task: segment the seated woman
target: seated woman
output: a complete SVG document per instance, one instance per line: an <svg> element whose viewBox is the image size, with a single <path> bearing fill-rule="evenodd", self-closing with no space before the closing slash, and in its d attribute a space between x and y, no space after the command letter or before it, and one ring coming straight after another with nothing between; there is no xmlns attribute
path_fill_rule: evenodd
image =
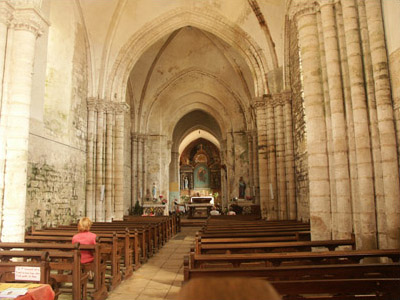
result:
<svg viewBox="0 0 400 300"><path fill-rule="evenodd" d="M72 239L72 243L78 243L87 245L91 245L96 244L96 234L90 232L90 227L91 229L92 222L89 218L85 217L79 220L78 225L78 229L79 233L75 234ZM81 250L81 262L82 264L86 264L92 262L94 259L92 252L88 250Z"/></svg>

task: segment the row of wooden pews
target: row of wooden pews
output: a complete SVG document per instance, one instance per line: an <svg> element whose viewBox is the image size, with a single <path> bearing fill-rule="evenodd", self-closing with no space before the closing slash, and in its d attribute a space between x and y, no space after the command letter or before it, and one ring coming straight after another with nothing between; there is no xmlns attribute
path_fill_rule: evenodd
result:
<svg viewBox="0 0 400 300"><path fill-rule="evenodd" d="M294 221L264 221L241 216L215 216L209 218L206 225L196 236L195 244L192 249L190 254L184 258L184 282L194 278L253 277L268 280L285 299L364 299L368 298L393 299L400 299L400 249L364 250L357 250L354 235L347 239L340 240L310 241L310 224Z"/></svg>
<svg viewBox="0 0 400 300"><path fill-rule="evenodd" d="M49 283L55 291L56 297L64 293L72 294L74 300L85 300L89 296L95 300L103 300L108 296L108 291L112 290L125 279L129 277L174 235L180 230L180 219L176 216L144 217L128 216L123 221L103 222L94 222L90 231L97 235L97 245L71 244L72 236L77 233L77 224L39 229L32 228L25 236L25 243L0 243L0 261L7 266L0 265L0 274L12 269L10 255L4 256L9 252L13 253L14 257L25 264L38 264L38 259L32 256L20 257L21 253L46 253L47 269L43 270L44 274L48 273L47 280L43 280L43 283ZM95 260L91 263L82 265L80 261L80 250L92 251ZM16 281L10 275L0 277L0 281L7 282ZM93 279L89 278L93 274Z"/></svg>

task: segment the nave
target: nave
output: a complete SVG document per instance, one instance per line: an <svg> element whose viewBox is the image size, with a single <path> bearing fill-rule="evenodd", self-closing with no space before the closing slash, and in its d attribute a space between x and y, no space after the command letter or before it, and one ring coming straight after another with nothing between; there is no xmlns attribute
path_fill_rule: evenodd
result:
<svg viewBox="0 0 400 300"><path fill-rule="evenodd" d="M175 299L184 279L183 270L183 256L188 254L195 238L195 233L201 228L195 227L182 227L180 232L166 243L161 250L160 250L144 264L129 278L124 281L113 291L109 295L107 300L125 300L146 299L150 300Z"/></svg>

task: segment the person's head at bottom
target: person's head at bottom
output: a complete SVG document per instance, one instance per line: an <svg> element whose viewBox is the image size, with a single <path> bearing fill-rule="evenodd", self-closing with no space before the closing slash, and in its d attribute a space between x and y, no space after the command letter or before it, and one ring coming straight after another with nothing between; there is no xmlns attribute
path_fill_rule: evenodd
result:
<svg viewBox="0 0 400 300"><path fill-rule="evenodd" d="M265 280L256 278L242 277L208 277L206 278L198 278L192 279L182 287L178 295L177 300L255 300L253 299L262 300L280 300L281 298L272 285Z"/></svg>

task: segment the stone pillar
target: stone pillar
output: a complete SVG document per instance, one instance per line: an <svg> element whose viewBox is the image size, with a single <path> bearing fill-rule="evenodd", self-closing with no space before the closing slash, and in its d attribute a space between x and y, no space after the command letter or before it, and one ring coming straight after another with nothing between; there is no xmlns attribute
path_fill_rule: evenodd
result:
<svg viewBox="0 0 400 300"><path fill-rule="evenodd" d="M138 190L137 185L138 185L137 178L137 162L138 164L137 155L137 134L132 132L131 135L131 207L135 206L137 200L139 200L138 194ZM142 205L144 203L138 202Z"/></svg>
<svg viewBox="0 0 400 300"><path fill-rule="evenodd" d="M307 136L307 144L310 192L310 218L313 240L331 239L330 189L328 163L326 140L326 126L324 114L323 89L320 71L319 42L319 37L315 7L311 6L304 9L298 12L296 17L299 35L299 44L303 69L303 82L305 113Z"/></svg>
<svg viewBox="0 0 400 300"><path fill-rule="evenodd" d="M287 192L288 214L288 218L291 220L297 220L297 210L295 190L294 164L294 155L293 134L292 107L291 92L289 91L282 94L284 105L283 110L284 118L284 130L285 142L284 140L285 148L285 157L286 177L287 187L286 185Z"/></svg>
<svg viewBox="0 0 400 300"><path fill-rule="evenodd" d="M178 201L179 200L180 192L180 187L179 166L179 152L173 151L171 151L171 159L169 173L169 198L168 196L169 202L169 209L170 211L174 211L174 203L175 197Z"/></svg>
<svg viewBox="0 0 400 300"><path fill-rule="evenodd" d="M124 132L125 112L129 110L129 106L125 103L116 103L115 122L115 138L114 142L115 146L114 151L115 151L114 160L114 171L115 193L115 220L122 220L124 213L124 163L125 159L124 144Z"/></svg>
<svg viewBox="0 0 400 300"><path fill-rule="evenodd" d="M0 113L2 108L3 98L3 84L4 72L6 56L7 47L8 29L11 23L13 11L14 11L14 7L9 2L4 0L0 0Z"/></svg>
<svg viewBox="0 0 400 300"><path fill-rule="evenodd" d="M111 221L114 215L113 202L112 200L113 196L113 154L114 142L113 144L114 139L113 132L114 112L114 108L112 103L108 103L106 110L106 137L105 176L105 218L107 222Z"/></svg>
<svg viewBox="0 0 400 300"><path fill-rule="evenodd" d="M333 238L340 239L350 238L352 230L352 217L350 181L348 159L348 152L346 126L344 111L340 59L338 45L338 40L333 2L325 2L321 7L321 19L323 30L323 36L325 48L326 68L330 101L329 101L331 117L332 133L333 162L334 166L334 176L336 192L336 216L332 219L336 220L333 225L334 231L338 234Z"/></svg>
<svg viewBox="0 0 400 300"><path fill-rule="evenodd" d="M347 129L347 134L349 165L349 170L351 194L352 217L353 221L353 231L356 233L360 232L360 214L354 212L358 211L358 206L359 192L356 156L355 136L354 129L353 112L352 105L348 63L347 58L346 44L341 3L337 1L335 3L336 21L340 58L341 73L342 77L343 91L343 95L345 110L345 118Z"/></svg>
<svg viewBox="0 0 400 300"><path fill-rule="evenodd" d="M227 140L225 139L221 141L221 146L220 150L221 160L221 199L222 207L224 208L228 208L229 199L227 184L227 161L226 156L227 158Z"/></svg>
<svg viewBox="0 0 400 300"><path fill-rule="evenodd" d="M258 150L258 164L260 188L259 193L259 197L260 207L262 214L263 219L268 216L269 207L268 204L268 192L267 157L267 135L265 107L265 99L261 98L259 99L255 99L254 103L256 118L257 128Z"/></svg>
<svg viewBox="0 0 400 300"><path fill-rule="evenodd" d="M372 153L374 177L374 186L375 202L377 217L378 247L381 248L381 247L385 248L387 244L386 229L386 212L383 186L382 165L381 149L380 145L377 112L373 73L373 69L370 50L369 36L365 6L365 1L357 0L357 6L360 31L360 36L362 44L362 55L364 70L364 74L366 90L367 104Z"/></svg>
<svg viewBox="0 0 400 300"><path fill-rule="evenodd" d="M145 147L144 141L145 139L143 135L139 135L138 138L137 142L138 160L138 198L141 198L141 201L143 201L144 194L146 189L145 182L145 172L144 170L145 166L144 161L145 163L145 150L144 145Z"/></svg>
<svg viewBox="0 0 400 300"><path fill-rule="evenodd" d="M284 133L283 110L283 104L281 100L281 94L273 94L274 106L275 132L276 153L277 167L276 165L277 173L278 197L278 218L281 220L287 220L288 213L287 212L286 186L285 158Z"/></svg>
<svg viewBox="0 0 400 300"><path fill-rule="evenodd" d="M95 179L94 175L95 169L95 147L96 125L96 113L95 108L96 104L96 100L90 99L87 104L88 110L88 119L87 140L87 144L86 181L86 216L90 218L91 220L95 220Z"/></svg>
<svg viewBox="0 0 400 300"><path fill-rule="evenodd" d="M273 100L271 95L266 95L265 99L266 101L266 111L267 133L267 145L268 167L268 181L267 185L268 193L268 215L267 213L268 220L278 220L278 204L277 181L276 165L275 132L275 124L274 117Z"/></svg>
<svg viewBox="0 0 400 300"><path fill-rule="evenodd" d="M96 179L95 216L95 220L98 222L104 221L105 209L104 210L105 194L104 169L104 135L105 131L104 120L104 104L102 99L97 105L97 128L96 151Z"/></svg>
<svg viewBox="0 0 400 300"><path fill-rule="evenodd" d="M373 75L375 83L375 94L377 106L378 123L381 149L384 192L384 197L386 202L387 236L387 247L392 248L396 248L400 247L400 206L399 175L394 122L394 118L391 95L388 67L388 62L385 41L385 37L383 25L381 1L377 0L370 0L365 2L368 26L373 70Z"/></svg>
<svg viewBox="0 0 400 300"><path fill-rule="evenodd" d="M367 110L366 103L366 98L364 86L362 56L358 23L358 16L356 6L354 0L342 0L342 8L344 24L347 54L349 69L350 86L355 135L356 158L358 175L359 198L364 200L359 202L360 218L360 228L361 232L358 236L358 247L363 248L376 248L376 231L374 193L373 173Z"/></svg>
<svg viewBox="0 0 400 300"><path fill-rule="evenodd" d="M25 6L20 8L15 8L14 18L12 24L12 47L9 59L12 63L12 69L10 69L8 89L7 108L7 123L6 128L7 132L6 145L3 209L3 223L1 239L4 242L20 242L24 241L25 227L26 191L27 177L28 149L31 98L32 82L32 76L35 53L35 45L36 39L44 27L48 26L47 22L40 13L40 12L32 7Z"/></svg>
<svg viewBox="0 0 400 300"><path fill-rule="evenodd" d="M253 167L254 173L254 183L253 194L255 198L255 204L260 205L260 184L259 169L259 165L258 160L259 162L258 149L258 143L257 134L253 132L253 137L252 141L253 143L252 147L253 151L253 161L254 169ZM268 166L264 166L265 169Z"/></svg>
<svg viewBox="0 0 400 300"><path fill-rule="evenodd" d="M255 178L254 174L254 170L253 159L254 161L253 149L252 144L253 146L253 140L252 133L253 132L249 131L247 133L247 137L248 147L247 145L248 150L249 170L249 187L248 187L250 191L249 190L249 195L253 197L254 197L253 193L254 183L254 178Z"/></svg>
<svg viewBox="0 0 400 300"><path fill-rule="evenodd" d="M332 131L331 113L327 71L325 49L321 17L321 13L318 9L316 13L317 19L317 25L319 36L319 49L320 55L321 73L322 85L323 89L325 117L326 131L326 138L328 158L328 165L330 192L330 202L331 224L335 224L336 212L336 191L334 171L335 171L334 164L333 150ZM331 236L335 235L335 228L331 226Z"/></svg>
<svg viewBox="0 0 400 300"><path fill-rule="evenodd" d="M5 62L7 55L7 46L8 32L11 21L14 8L9 2L4 0L0 0L0 216L2 216L4 189L5 164L6 148L6 136L7 114L6 95L3 95L3 85L5 85L4 71L6 70ZM2 226L0 221L0 223L0 233Z"/></svg>

